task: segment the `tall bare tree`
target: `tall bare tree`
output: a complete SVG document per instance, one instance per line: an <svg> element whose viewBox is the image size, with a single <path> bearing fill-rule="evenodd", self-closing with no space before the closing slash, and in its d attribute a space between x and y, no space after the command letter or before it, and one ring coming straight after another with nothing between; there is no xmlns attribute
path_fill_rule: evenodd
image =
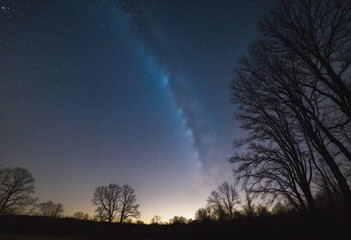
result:
<svg viewBox="0 0 351 240"><path fill-rule="evenodd" d="M129 218L137 218L141 215L138 209L140 204L136 204L137 199L133 188L132 188L128 185L123 185L120 200L120 224L124 221Z"/></svg>
<svg viewBox="0 0 351 240"><path fill-rule="evenodd" d="M235 172L238 179L242 179L251 184L251 190L257 193L269 194L274 197L285 196L298 209L307 213L309 210L315 212L315 205L313 201L311 187L312 175L312 159L302 143L303 138L290 111L285 107L274 94L270 92L271 88L265 88L266 78L265 72L259 71L261 65L255 66L256 61L251 62L247 60L243 60L243 68L237 71L238 75L233 84L234 93L233 98L234 102L238 104L242 112L237 116L242 122L242 127L249 131L247 137L241 140L240 145L247 145L248 154L236 155L230 160L237 165Z"/></svg>
<svg viewBox="0 0 351 240"><path fill-rule="evenodd" d="M21 210L26 207L34 204L38 199L31 197L35 190L34 183L34 179L31 173L26 169L16 167L18 168L4 168L0 169L0 214L11 213Z"/></svg>
<svg viewBox="0 0 351 240"><path fill-rule="evenodd" d="M212 191L210 195L207 200L208 206L214 209L216 217L218 221L225 221L227 217L224 207L222 203L220 195L218 192L219 191Z"/></svg>
<svg viewBox="0 0 351 240"><path fill-rule="evenodd" d="M101 212L101 216L103 215L102 211L103 212L107 215L107 220L111 223L114 219L118 210L119 206L120 199L122 195L122 189L119 185L110 183L108 186L100 186L95 189L92 201L94 205L98 206L99 212Z"/></svg>
<svg viewBox="0 0 351 240"><path fill-rule="evenodd" d="M244 186L244 190L245 196L244 194L245 203L243 207L243 210L246 215L251 218L254 216L255 211L255 207L253 203L253 202L255 198L255 194L246 186Z"/></svg>
<svg viewBox="0 0 351 240"><path fill-rule="evenodd" d="M219 215L219 220L224 221L227 215L228 216L230 221L234 219L235 208L233 207L240 202L240 198L238 193L234 186L225 181L218 187L218 191L212 191L210 196L207 200L208 204L217 208Z"/></svg>
<svg viewBox="0 0 351 240"><path fill-rule="evenodd" d="M224 209L228 212L230 220L233 220L234 218L235 209L234 207L235 205L240 203L240 198L238 193L234 186L225 181L218 187L218 190L220 194L222 203L224 205Z"/></svg>
<svg viewBox="0 0 351 240"><path fill-rule="evenodd" d="M260 23L260 29L274 44L277 50L282 52L296 55L303 63L307 70L317 77L319 84L310 84L313 82L306 82L307 86L317 91L334 102L345 115L351 118L351 90L350 79L351 49L351 5L350 1L336 0L283 0L278 8L272 11L270 15L264 18Z"/></svg>
<svg viewBox="0 0 351 240"><path fill-rule="evenodd" d="M300 0L282 0L279 6L260 22L261 38L251 46L248 55L241 60L241 65L236 71L236 77L233 83L233 100L241 110L239 116L243 128L249 131L249 137L242 141L238 145L246 144L250 153L245 156L235 156L231 161L242 164L235 172L251 178L258 189L274 195L284 195L297 209L315 211L315 203L312 195L316 176L321 176L324 184L336 181L346 203L351 204L351 191L346 179L350 166L350 134L351 130L350 109L350 83L351 14L349 1L327 0L308 1ZM325 163L329 168L333 179L326 175L329 171L324 171L321 167Z"/></svg>
<svg viewBox="0 0 351 240"><path fill-rule="evenodd" d="M310 134L315 146L329 167L339 185L343 195L347 202L351 202L351 193L342 171L338 168L339 163L333 159L346 159L351 163L351 78L350 74L351 54L351 1L331 0L321 0L311 1L295 0L293 1L282 1L279 9L272 12L270 16L263 19L260 24L262 32L274 47L273 51L294 55L306 74L313 77L306 78L300 85L308 89L312 93L321 95L318 100L313 103L318 106L313 108L306 107L302 110L307 114L313 124L319 129L318 133L322 139ZM334 152L340 152L336 158L326 145L331 145L338 149ZM303 100L310 105L313 100L308 94ZM324 112L320 107L322 103Z"/></svg>

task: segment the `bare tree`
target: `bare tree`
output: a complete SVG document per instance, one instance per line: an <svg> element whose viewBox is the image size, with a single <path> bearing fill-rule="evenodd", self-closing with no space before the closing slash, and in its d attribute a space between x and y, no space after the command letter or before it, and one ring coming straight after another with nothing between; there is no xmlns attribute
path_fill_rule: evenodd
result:
<svg viewBox="0 0 351 240"><path fill-rule="evenodd" d="M107 220L108 220L108 216L105 210L102 206L99 206L95 211L96 215L94 216L94 220L101 221L99 222L103 222Z"/></svg>
<svg viewBox="0 0 351 240"><path fill-rule="evenodd" d="M26 169L16 167L18 168L6 168L0 169L0 214L6 214L6 213L19 211L26 207L34 204L38 200L31 196L34 192L35 189L34 184L34 179L31 173Z"/></svg>
<svg viewBox="0 0 351 240"><path fill-rule="evenodd" d="M97 211L100 213L99 216L103 217L105 213L108 221L111 222L113 221L118 210L119 206L120 199L122 195L122 189L119 185L110 183L108 186L100 186L95 189L94 194L92 201L94 205L98 206Z"/></svg>
<svg viewBox="0 0 351 240"><path fill-rule="evenodd" d="M271 12L270 16L263 19L260 23L260 28L264 36L264 40L270 47L270 51L284 55L294 56L294 62L299 64L299 69L305 76L301 82L293 81L302 94L294 100L297 110L302 117L299 121L307 137L311 139L311 145L321 156L330 169L338 184L341 192L347 203L351 203L351 192L345 177L345 171L341 170L345 165L344 161L349 160L348 167L351 160L351 135L351 80L350 76L351 72L351 1L327 0L306 1L302 0L287 1L283 0L278 9Z"/></svg>
<svg viewBox="0 0 351 240"><path fill-rule="evenodd" d="M225 221L227 216L222 203L220 195L217 191L212 191L208 199L207 200L208 206L209 206L214 209L215 213L215 214L217 217L216 221L217 220L221 221Z"/></svg>
<svg viewBox="0 0 351 240"><path fill-rule="evenodd" d="M123 185L120 200L121 209L120 210L120 224L124 221L129 218L137 218L141 215L138 209L140 204L136 204L136 196L134 192L134 189L132 188L128 185Z"/></svg>
<svg viewBox="0 0 351 240"><path fill-rule="evenodd" d="M245 205L243 206L243 210L245 214L249 217L253 217L255 212L255 207L253 203L253 201L255 197L254 193L246 186L244 186L245 198Z"/></svg>
<svg viewBox="0 0 351 240"><path fill-rule="evenodd" d="M153 215L155 216L151 219L151 224L159 224L161 220L161 217L157 215Z"/></svg>
<svg viewBox="0 0 351 240"><path fill-rule="evenodd" d="M239 195L237 191L233 185L229 185L229 183L225 181L219 186L218 190L221 196L221 200L225 210L229 213L229 217L231 221L232 220L234 219L234 215L235 209L234 207L235 205L240 203L240 199Z"/></svg>
<svg viewBox="0 0 351 240"><path fill-rule="evenodd" d="M310 84L313 82L306 82L307 86L317 91L334 102L343 113L351 120L351 85L350 81L351 47L351 5L350 1L333 0L317 0L313 1L295 0L283 0L278 8L271 12L270 16L263 19L260 23L260 28L264 35L274 42L275 48L281 52L293 54L299 58L309 72L318 78L319 84Z"/></svg>
<svg viewBox="0 0 351 240"><path fill-rule="evenodd" d="M312 166L313 158L305 144L305 135L301 134L301 129L299 124L296 120L293 111L285 106L286 102L280 98L284 93L281 87L279 88L272 83L277 79L276 72L269 72L269 68L265 68L264 61L260 63L258 60L262 56L272 56L269 52L264 52L259 44L258 48L254 45L251 50L250 55L251 59L243 59L241 68L237 70L237 77L233 82L233 101L238 104L241 111L237 116L242 122L242 128L249 131L248 136L236 144L239 146L247 146L247 154L236 155L230 160L238 166L234 171L238 179L244 179L245 182L251 184L251 191L265 195L270 194L275 198L281 196L287 198L297 209L306 213L311 212L313 215L315 211L315 206L312 195L311 184L313 175Z"/></svg>
<svg viewBox="0 0 351 240"><path fill-rule="evenodd" d="M314 157L306 140L307 129L302 124L301 111L296 109L298 105L294 93L299 97L302 91L296 87L304 74L299 71L299 65L292 58L274 55L269 47L263 41L251 46L248 58L243 58L241 67L237 71L237 76L233 83L233 102L239 105L241 111L237 116L242 122L242 128L249 131L247 137L239 142L238 146L247 146L248 154L236 155L232 158L232 162L239 164L235 171L239 179L251 180L251 189L257 193L270 194L274 197L284 196L300 211L314 213L315 209L311 187L313 172Z"/></svg>
<svg viewBox="0 0 351 240"><path fill-rule="evenodd" d="M225 220L226 216L228 216L230 221L234 219L235 207L234 209L235 204L236 204L240 203L239 196L239 195L235 187L226 182L224 182L218 187L218 191L212 191L210 196L207 200L208 204L216 208L219 214L219 220L221 221Z"/></svg>
<svg viewBox="0 0 351 240"><path fill-rule="evenodd" d="M239 106L241 112L238 116L243 128L249 131L248 137L238 142L237 146L247 146L248 154L233 157L231 162L240 163L235 172L239 178L251 179L250 183L256 192L286 197L293 206L302 211L313 213L316 209L312 193L314 188L321 187L315 178L319 175L325 189L329 190L335 181L346 203L351 204L351 192L346 177L350 171L351 154L350 149L351 138L350 101L350 73L351 14L349 1L327 0L308 1L300 0L282 0L279 6L260 22L261 38L251 46L247 56L242 58L240 67L236 71L236 77L233 83L233 102ZM329 171L324 171L323 165L329 166Z"/></svg>
<svg viewBox="0 0 351 240"><path fill-rule="evenodd" d="M49 217L60 217L64 211L63 206L61 203L57 203L57 204L52 201L46 201L48 202L39 203L38 206L38 210L37 210L39 215Z"/></svg>
<svg viewBox="0 0 351 240"><path fill-rule="evenodd" d="M204 222L215 221L216 219L216 215L215 217L214 209L210 206L206 206L208 207L198 209L195 214L195 220L199 222Z"/></svg>

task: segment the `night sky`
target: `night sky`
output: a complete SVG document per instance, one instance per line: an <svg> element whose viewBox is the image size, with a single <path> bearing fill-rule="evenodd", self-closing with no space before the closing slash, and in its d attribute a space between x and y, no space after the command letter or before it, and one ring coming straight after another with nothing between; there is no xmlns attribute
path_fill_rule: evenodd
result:
<svg viewBox="0 0 351 240"><path fill-rule="evenodd" d="M31 171L36 180L36 195L43 201L51 200L63 203L66 214L82 211L93 215L94 207L91 202L94 189L98 186L113 183L130 185L135 189L141 213L141 219L147 222L154 215L160 215L165 222L176 215L194 219L195 210L205 205L210 192L224 180L233 181L232 166L227 160L233 153L233 140L243 135L233 116L236 108L231 104L229 86L234 74L233 69L248 46L258 34L256 20L269 9L270 1L193 1L185 0L163 1L115 1L111 0L99 1L57 1L9 0L0 2L0 163L2 167L23 167Z"/></svg>

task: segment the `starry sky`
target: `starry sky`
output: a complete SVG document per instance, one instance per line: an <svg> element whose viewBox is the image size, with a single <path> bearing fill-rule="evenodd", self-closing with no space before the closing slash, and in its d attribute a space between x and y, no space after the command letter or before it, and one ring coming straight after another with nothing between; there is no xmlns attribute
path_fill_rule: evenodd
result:
<svg viewBox="0 0 351 240"><path fill-rule="evenodd" d="M141 219L147 222L154 215L160 215L165 222L176 215L194 219L195 210L205 205L210 192L224 180L233 181L231 166L227 160L234 152L232 146L233 140L244 134L233 116L236 107L231 104L229 87L233 74L233 69L249 44L258 36L257 21L269 8L273 1L234 0L230 1L178 0L168 1L148 0L138 1L92 0L41 0L0 0L0 164L4 167L24 167L31 171L36 180L36 195L43 201L52 200L63 204L67 215L81 210L92 215L94 210L91 200L95 187L109 183L128 184L135 189L141 213Z"/></svg>

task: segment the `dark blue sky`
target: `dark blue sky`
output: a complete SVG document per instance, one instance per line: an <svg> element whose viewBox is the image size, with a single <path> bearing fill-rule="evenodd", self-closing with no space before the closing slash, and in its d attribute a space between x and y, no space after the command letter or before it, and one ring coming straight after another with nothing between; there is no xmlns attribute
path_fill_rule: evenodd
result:
<svg viewBox="0 0 351 240"><path fill-rule="evenodd" d="M94 208L90 201L95 187L109 183L128 184L135 188L143 220L147 221L156 213L166 220L176 215L193 217L196 209L203 207L211 190L224 180L232 181L231 165L226 160L233 153L232 144L234 139L242 134L233 118L235 108L230 102L229 86L235 65L257 34L256 22L261 15L268 10L270 1L193 1L185 0L163 1L43 1L9 1L0 1L0 162L2 166L21 166L29 169L36 178L37 194L41 201L52 200L64 204L67 215L81 210L93 214Z"/></svg>

